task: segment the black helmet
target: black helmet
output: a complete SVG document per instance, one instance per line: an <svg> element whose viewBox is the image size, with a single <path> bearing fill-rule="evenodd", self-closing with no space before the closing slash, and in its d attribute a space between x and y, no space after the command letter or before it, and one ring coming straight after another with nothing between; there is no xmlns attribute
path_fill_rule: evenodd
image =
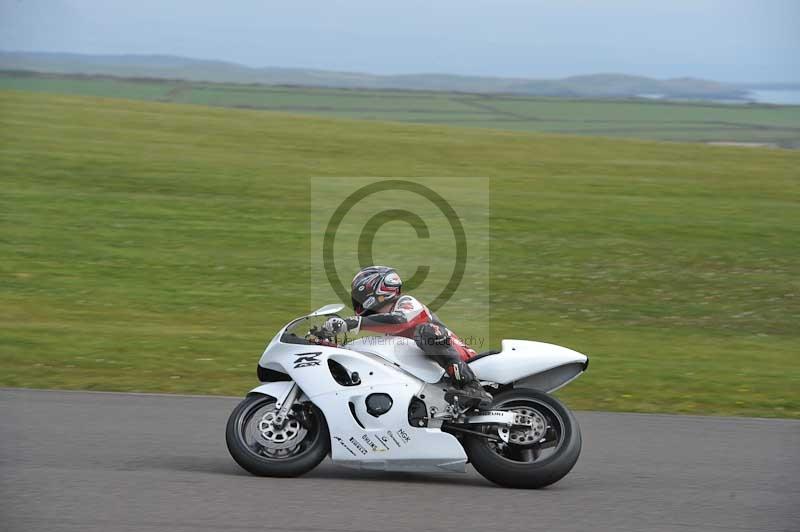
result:
<svg viewBox="0 0 800 532"><path fill-rule="evenodd" d="M351 294L354 311L359 315L372 312L387 302L395 299L400 296L402 282L398 274L393 268L382 266L370 266L361 269L352 280L351 289Z"/></svg>

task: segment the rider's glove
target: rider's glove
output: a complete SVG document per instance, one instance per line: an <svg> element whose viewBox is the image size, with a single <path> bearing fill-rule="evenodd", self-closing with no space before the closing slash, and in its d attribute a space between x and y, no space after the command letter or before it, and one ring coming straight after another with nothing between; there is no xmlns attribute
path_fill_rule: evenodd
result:
<svg viewBox="0 0 800 532"><path fill-rule="evenodd" d="M335 334L344 333L348 331L348 327L346 322L344 319L337 317L331 317L324 322L323 329L326 331Z"/></svg>
<svg viewBox="0 0 800 532"><path fill-rule="evenodd" d="M323 329L333 334L352 332L356 334L359 332L361 319L358 317L353 317L345 319L337 317L331 317L323 324Z"/></svg>

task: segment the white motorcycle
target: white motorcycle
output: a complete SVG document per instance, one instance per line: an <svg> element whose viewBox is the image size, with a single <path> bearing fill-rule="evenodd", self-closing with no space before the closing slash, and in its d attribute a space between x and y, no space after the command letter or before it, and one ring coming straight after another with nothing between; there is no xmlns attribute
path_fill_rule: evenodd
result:
<svg viewBox="0 0 800 532"><path fill-rule="evenodd" d="M581 448L580 429L574 416L563 404L548 394L575 379L588 368L587 356L557 345L519 340L502 340L502 350L481 353L469 361L470 367L494 399L490 410L478 410L457 400L445 401L444 371L408 338L389 336L369 336L350 341L332 336L314 323L342 311L344 305L329 305L287 324L269 343L258 364L259 385L231 413L226 430L227 447L238 464L256 476L295 477L314 469L328 454L336 464L371 470L464 472L468 461L487 479L505 487L541 488L562 479L577 462Z"/></svg>

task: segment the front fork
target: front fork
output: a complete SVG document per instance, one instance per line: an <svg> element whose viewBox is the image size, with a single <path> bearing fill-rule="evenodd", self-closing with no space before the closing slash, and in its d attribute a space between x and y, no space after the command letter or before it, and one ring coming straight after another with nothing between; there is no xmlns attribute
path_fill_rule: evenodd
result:
<svg viewBox="0 0 800 532"><path fill-rule="evenodd" d="M279 426L282 426L286 420L289 411L300 393L300 389L296 382L292 384L292 385L284 396L277 398L276 406L278 410L274 419L274 423Z"/></svg>

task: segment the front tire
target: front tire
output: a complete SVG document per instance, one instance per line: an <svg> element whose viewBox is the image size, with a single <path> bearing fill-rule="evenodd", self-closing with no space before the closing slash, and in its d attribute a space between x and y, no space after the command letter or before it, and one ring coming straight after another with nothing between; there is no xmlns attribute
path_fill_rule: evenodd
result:
<svg viewBox="0 0 800 532"><path fill-rule="evenodd" d="M316 406L310 403L295 406L289 420L278 430L268 423L276 410L274 397L258 394L252 394L244 399L230 415L226 429L226 441L230 454L239 465L252 474L259 476L282 477L294 477L299 476L315 468L329 452L330 446L329 431L323 414Z"/></svg>
<svg viewBox="0 0 800 532"><path fill-rule="evenodd" d="M544 437L535 440L524 433L510 434L508 443L498 443L479 436L466 436L463 441L464 448L475 469L488 480L505 487L530 489L541 488L556 482L568 474L578 460L582 443L579 425L573 414L559 401L547 394L536 390L520 388L502 392L495 396L492 408L508 410L531 414L538 413L547 426Z"/></svg>

